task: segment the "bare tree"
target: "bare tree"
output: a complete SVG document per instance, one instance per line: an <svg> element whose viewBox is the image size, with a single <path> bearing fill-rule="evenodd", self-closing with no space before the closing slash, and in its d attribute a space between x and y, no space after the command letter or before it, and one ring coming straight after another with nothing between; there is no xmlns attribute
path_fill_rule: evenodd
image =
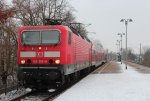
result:
<svg viewBox="0 0 150 101"><path fill-rule="evenodd" d="M93 40L92 44L93 42L93 48L95 48L95 50L99 51L103 49L103 45L101 44L100 40Z"/></svg>
<svg viewBox="0 0 150 101"><path fill-rule="evenodd" d="M0 51L1 49L0 54L1 59L0 63L1 71L0 71L1 73L2 79L4 75L5 75L7 79L7 76L11 75L13 76L16 66L16 62L17 50L17 34L16 36L17 29L13 22L10 20L11 21L7 21L7 22L4 26L3 24L2 31L2 32L0 36Z"/></svg>
<svg viewBox="0 0 150 101"><path fill-rule="evenodd" d="M130 61L134 61L133 62L137 59L137 57L132 48L128 48L127 53L126 51L126 49L122 49L122 59L125 60L126 58L126 52L127 54L127 58L129 58L126 60Z"/></svg>
<svg viewBox="0 0 150 101"><path fill-rule="evenodd" d="M75 19L75 15L74 17L73 13L70 12L72 11L66 11L65 15L64 16L64 24L68 25L70 23L76 22ZM72 8L72 10L73 10L73 9Z"/></svg>
<svg viewBox="0 0 150 101"><path fill-rule="evenodd" d="M150 48L147 48L144 53L143 57L144 61L143 59L143 64L147 66L150 66Z"/></svg>
<svg viewBox="0 0 150 101"><path fill-rule="evenodd" d="M29 26L32 25L32 26L43 25L46 23L45 20L46 19L60 19L64 21L63 24L69 26L70 26L70 23L76 23L74 15L73 16L72 11L74 11L73 7L71 7L67 1L68 0L13 0L14 7L16 11L16 13L15 17L21 19L23 23L23 25ZM87 38L87 32L84 26L82 25L78 26L73 26L73 28L72 30L76 33L81 35L82 37Z"/></svg>
<svg viewBox="0 0 150 101"><path fill-rule="evenodd" d="M7 21L8 17L9 18L13 15L12 8L10 8L5 4L4 0L1 0L0 3L0 28L2 25L3 24Z"/></svg>
<svg viewBox="0 0 150 101"><path fill-rule="evenodd" d="M0 12L0 74L2 79L3 85L4 83L6 88L7 86L7 79L8 75L9 75L13 74L14 70L14 69L16 66L16 54L17 44L16 31L16 27L10 18L13 16L14 12L13 13L13 8L11 8L5 4L6 3L1 1L0 4L0 9L1 7Z"/></svg>
<svg viewBox="0 0 150 101"><path fill-rule="evenodd" d="M133 61L135 61L136 57L137 58L134 52L131 48L128 48L128 53L127 51L128 55L128 60Z"/></svg>
<svg viewBox="0 0 150 101"><path fill-rule="evenodd" d="M46 18L53 19L65 19L66 12L69 6L67 6L68 4L69 3L65 0L13 0L13 4L16 10L16 17L22 20L23 24L28 26L29 25L34 25L32 26L40 25L44 25L45 21Z"/></svg>

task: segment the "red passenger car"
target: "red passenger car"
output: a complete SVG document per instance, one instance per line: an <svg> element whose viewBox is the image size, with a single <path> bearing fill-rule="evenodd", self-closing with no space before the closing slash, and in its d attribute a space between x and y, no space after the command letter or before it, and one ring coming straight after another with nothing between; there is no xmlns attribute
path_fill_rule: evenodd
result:
<svg viewBox="0 0 150 101"><path fill-rule="evenodd" d="M96 67L106 62L106 57L105 59L106 56L104 55L106 55L103 49L99 50L92 49L92 66L95 66Z"/></svg>
<svg viewBox="0 0 150 101"><path fill-rule="evenodd" d="M74 76L80 71L92 65L92 43L88 41L80 36L75 34L71 31L69 27L61 25L56 25L54 26L25 26L20 28L18 32L18 57L17 61L18 65L18 80L22 82L24 86L32 88L34 87L38 87L42 85L44 85L49 88L49 85L55 86L60 84L64 84L70 77L70 76Z"/></svg>

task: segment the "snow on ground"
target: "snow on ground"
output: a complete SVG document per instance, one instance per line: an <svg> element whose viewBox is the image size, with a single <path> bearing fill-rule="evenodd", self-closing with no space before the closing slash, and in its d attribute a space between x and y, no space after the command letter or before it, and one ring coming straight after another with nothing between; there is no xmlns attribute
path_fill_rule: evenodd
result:
<svg viewBox="0 0 150 101"><path fill-rule="evenodd" d="M53 101L150 101L150 74L140 74L131 67L129 65L127 71L124 64L117 63L122 69L122 73L110 74L111 73L101 74L91 74L72 87L57 98Z"/></svg>

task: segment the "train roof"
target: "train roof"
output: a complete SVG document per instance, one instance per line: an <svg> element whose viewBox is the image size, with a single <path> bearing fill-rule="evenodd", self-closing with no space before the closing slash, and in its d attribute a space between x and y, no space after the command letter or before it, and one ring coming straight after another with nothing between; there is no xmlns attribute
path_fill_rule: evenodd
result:
<svg viewBox="0 0 150 101"><path fill-rule="evenodd" d="M54 26L22 26L19 30L19 31L28 30L41 30L44 29L42 30L51 29L57 29L66 30L72 32L70 28L68 26L60 25L56 25Z"/></svg>

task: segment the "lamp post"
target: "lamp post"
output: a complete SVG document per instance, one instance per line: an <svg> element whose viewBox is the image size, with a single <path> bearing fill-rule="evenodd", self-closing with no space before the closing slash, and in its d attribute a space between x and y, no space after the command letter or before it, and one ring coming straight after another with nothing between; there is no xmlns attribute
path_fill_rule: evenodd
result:
<svg viewBox="0 0 150 101"><path fill-rule="evenodd" d="M125 35L125 33L118 33L119 36L120 34L121 39L120 41L121 45L120 54L121 58L120 56L121 60L121 65L122 63L122 35Z"/></svg>
<svg viewBox="0 0 150 101"><path fill-rule="evenodd" d="M118 44L118 58L117 56L118 61L122 62L121 61L121 57L120 53L121 55L120 50L120 46L121 40L117 40Z"/></svg>
<svg viewBox="0 0 150 101"><path fill-rule="evenodd" d="M121 19L120 22L125 22L126 30L126 70L127 68L127 28L128 22L132 22L132 19Z"/></svg>
<svg viewBox="0 0 150 101"><path fill-rule="evenodd" d="M119 54L120 52L120 46L121 40L117 40L117 41L119 44Z"/></svg>
<svg viewBox="0 0 150 101"><path fill-rule="evenodd" d="M140 50L139 61L140 65L142 61L141 58L142 58L141 53L141 42L140 44Z"/></svg>
<svg viewBox="0 0 150 101"><path fill-rule="evenodd" d="M116 42L117 49L117 53L118 55L119 46L118 42L117 44Z"/></svg>

